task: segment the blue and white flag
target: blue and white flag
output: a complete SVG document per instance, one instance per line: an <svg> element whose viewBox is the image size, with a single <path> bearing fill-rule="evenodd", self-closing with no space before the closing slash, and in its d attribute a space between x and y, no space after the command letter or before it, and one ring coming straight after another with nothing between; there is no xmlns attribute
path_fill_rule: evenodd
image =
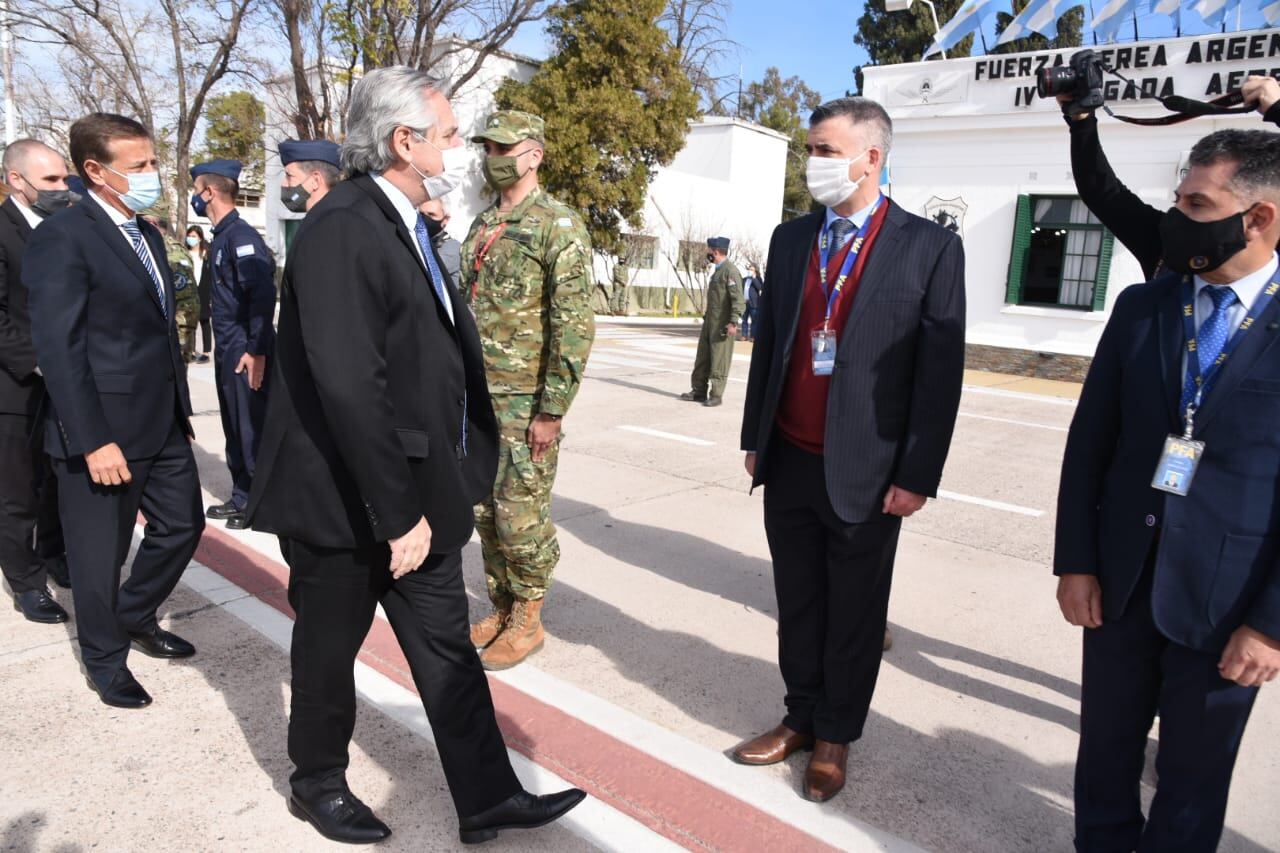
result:
<svg viewBox="0 0 1280 853"><path fill-rule="evenodd" d="M1170 16L1176 28L1181 29L1181 16L1182 0L1151 0L1150 7L1150 12L1154 14L1162 14Z"/></svg>
<svg viewBox="0 0 1280 853"><path fill-rule="evenodd" d="M1107 42L1115 41L1118 32L1123 25L1131 20L1136 9L1138 0L1110 0L1093 16L1092 27L1093 31L1100 41Z"/></svg>
<svg viewBox="0 0 1280 853"><path fill-rule="evenodd" d="M1003 32L997 42L999 46L1037 33L1052 41L1057 35L1057 20L1069 9L1083 4L1077 0L1031 0L1027 7L1012 20Z"/></svg>
<svg viewBox="0 0 1280 853"><path fill-rule="evenodd" d="M1193 7L1196 12L1200 15L1207 25L1217 28L1223 27L1224 22L1234 26L1234 16L1241 5L1241 0L1197 0Z"/></svg>
<svg viewBox="0 0 1280 853"><path fill-rule="evenodd" d="M926 59L934 53L951 49L967 36L981 29L985 20L992 11L998 0L964 0L952 18L939 29L933 42L921 58Z"/></svg>
<svg viewBox="0 0 1280 853"><path fill-rule="evenodd" d="M1273 1L1261 7L1261 11L1266 21L1269 26L1280 26L1280 0L1271 0Z"/></svg>

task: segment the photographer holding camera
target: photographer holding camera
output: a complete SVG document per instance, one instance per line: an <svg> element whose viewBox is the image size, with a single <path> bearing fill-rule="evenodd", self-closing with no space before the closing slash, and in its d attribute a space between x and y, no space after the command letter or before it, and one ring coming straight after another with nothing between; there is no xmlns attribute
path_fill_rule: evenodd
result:
<svg viewBox="0 0 1280 853"><path fill-rule="evenodd" d="M1067 78L1075 83L1075 90L1056 94L1070 130L1072 172L1079 196L1088 208L1136 258L1147 278L1154 278L1162 257L1159 227L1165 211L1144 202L1117 178L1101 147L1095 110L1102 106L1101 88L1101 68L1092 68L1092 51L1082 51L1072 57L1070 67L1079 71ZM1269 76L1249 76L1241 90L1245 104L1255 107L1267 122L1280 125L1280 83Z"/></svg>

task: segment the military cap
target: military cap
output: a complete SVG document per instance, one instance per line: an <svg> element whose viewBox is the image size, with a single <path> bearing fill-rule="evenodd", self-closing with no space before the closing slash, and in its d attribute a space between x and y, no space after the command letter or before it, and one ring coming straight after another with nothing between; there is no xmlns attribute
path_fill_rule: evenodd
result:
<svg viewBox="0 0 1280 853"><path fill-rule="evenodd" d="M218 175L234 181L238 181L243 165L237 160L217 159L193 166L190 170L190 175L193 179L202 175Z"/></svg>
<svg viewBox="0 0 1280 853"><path fill-rule="evenodd" d="M730 247L730 239L726 237L714 237L707 240L707 244L708 248L727 252Z"/></svg>
<svg viewBox="0 0 1280 853"><path fill-rule="evenodd" d="M86 188L81 178L77 175L67 175L66 182L67 189L76 194L82 196L86 194Z"/></svg>
<svg viewBox="0 0 1280 853"><path fill-rule="evenodd" d="M488 140L504 145L511 145L525 139L532 139L541 144L545 144L545 123L541 117L530 113L512 110L501 110L493 113L488 119L483 130L472 138L472 142L478 143Z"/></svg>
<svg viewBox="0 0 1280 853"><path fill-rule="evenodd" d="M280 142L278 148L281 161L283 165L300 161L318 161L325 162L340 168L340 148L338 144L327 140L286 140Z"/></svg>

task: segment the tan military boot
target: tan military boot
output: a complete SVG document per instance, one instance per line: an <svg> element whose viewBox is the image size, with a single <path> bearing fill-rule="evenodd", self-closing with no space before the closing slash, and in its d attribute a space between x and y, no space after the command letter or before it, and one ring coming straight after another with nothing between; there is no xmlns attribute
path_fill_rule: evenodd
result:
<svg viewBox="0 0 1280 853"><path fill-rule="evenodd" d="M540 616L543 600L526 601L517 599L514 603L505 628L494 642L483 651L481 661L486 670L504 670L515 666L542 647L545 635Z"/></svg>
<svg viewBox="0 0 1280 853"><path fill-rule="evenodd" d="M502 632L510 615L512 603L512 598L501 598L495 604L495 609L493 613L470 626L470 637L473 647L480 649L486 648L493 643Z"/></svg>

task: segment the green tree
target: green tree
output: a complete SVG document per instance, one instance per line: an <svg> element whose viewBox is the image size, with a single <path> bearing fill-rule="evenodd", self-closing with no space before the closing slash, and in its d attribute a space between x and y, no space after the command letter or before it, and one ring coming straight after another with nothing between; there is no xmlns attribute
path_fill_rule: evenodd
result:
<svg viewBox="0 0 1280 853"><path fill-rule="evenodd" d="M1082 45L1082 33L1084 21L1084 11L1080 5L1068 11L1057 20L1057 38L1050 40L1038 34L1012 41L994 48L991 53L1004 54L1046 50L1060 48L1076 47ZM997 37L1004 31L1015 16L1026 8L1030 0L1012 0L1013 14L999 12L996 16L996 29Z"/></svg>
<svg viewBox="0 0 1280 853"><path fill-rule="evenodd" d="M689 121L698 115L697 97L680 64L681 56L657 21L665 9L664 0L574 0L551 11L548 32L554 43L552 53L526 85L508 78L496 92L499 108L524 110L541 115L546 121L547 157L542 168L543 184L559 199L584 214L596 251L613 255L619 251L622 224L641 229L643 208L649 185L657 168L669 164L684 145Z"/></svg>
<svg viewBox="0 0 1280 853"><path fill-rule="evenodd" d="M243 186L261 190L263 181L264 159L265 108L262 102L247 91L236 91L209 97L204 115L206 123L205 144L201 159L232 159L241 161L244 167L240 182Z"/></svg>
<svg viewBox="0 0 1280 853"><path fill-rule="evenodd" d="M909 10L902 12L887 12L882 2L875 1L865 3L864 11L858 20L853 42L866 50L873 65L887 65L920 61L935 37L934 23L928 5L914 2ZM958 10L963 0L934 0L940 26L944 25ZM970 55L974 40L971 34L946 51L948 57L966 57ZM861 66L854 68L856 91L862 92ZM941 59L941 55L935 52L931 59Z"/></svg>
<svg viewBox="0 0 1280 853"><path fill-rule="evenodd" d="M769 67L762 81L751 83L743 92L739 108L741 116L785 135L789 138L782 217L790 219L807 213L813 204L808 192L805 175L807 117L821 102L821 95L795 76L783 79L778 68Z"/></svg>

